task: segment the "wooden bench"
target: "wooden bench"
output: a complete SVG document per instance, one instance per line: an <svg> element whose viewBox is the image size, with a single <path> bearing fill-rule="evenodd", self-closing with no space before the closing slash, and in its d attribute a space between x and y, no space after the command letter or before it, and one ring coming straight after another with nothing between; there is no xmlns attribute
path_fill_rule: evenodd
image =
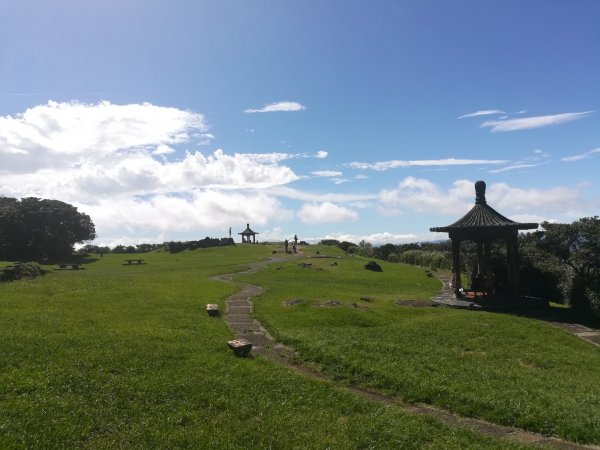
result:
<svg viewBox="0 0 600 450"><path fill-rule="evenodd" d="M126 265L135 265L146 264L145 260L141 259L127 259L126 261Z"/></svg>
<svg viewBox="0 0 600 450"><path fill-rule="evenodd" d="M60 264L57 264L60 271L61 270L79 270L80 268L80 264L74 263L64 263Z"/></svg>

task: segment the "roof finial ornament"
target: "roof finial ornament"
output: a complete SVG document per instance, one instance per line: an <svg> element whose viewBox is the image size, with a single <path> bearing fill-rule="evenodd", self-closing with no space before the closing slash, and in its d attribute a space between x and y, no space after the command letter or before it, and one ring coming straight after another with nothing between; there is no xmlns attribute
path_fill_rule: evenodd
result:
<svg viewBox="0 0 600 450"><path fill-rule="evenodd" d="M485 190L486 192L486 184L485 182L480 180L475 183L475 188L476 196L475 203L478 204L482 205L486 205Z"/></svg>

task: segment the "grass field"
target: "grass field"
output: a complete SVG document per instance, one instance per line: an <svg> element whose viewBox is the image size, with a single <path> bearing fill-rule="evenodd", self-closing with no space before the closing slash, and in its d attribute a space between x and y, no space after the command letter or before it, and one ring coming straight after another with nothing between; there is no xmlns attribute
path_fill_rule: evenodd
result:
<svg viewBox="0 0 600 450"><path fill-rule="evenodd" d="M372 387L397 396L408 402L424 402L465 415L581 442L600 444L600 349L541 321L505 314L425 307L399 306L393 300L427 299L441 287L439 281L428 277L422 268L397 264L383 264L383 273L364 270L364 259L345 257L341 259L307 259L311 268L301 268L298 261L270 266L255 274L235 278L264 286L266 292L255 300L255 314L276 338L297 349L304 363L315 364L333 378ZM321 248L319 252L339 255L334 248ZM285 305L289 300L301 300L294 306ZM371 302L360 301L363 296L376 298ZM341 306L327 306L338 300ZM307 252L315 252L318 248L309 248Z"/></svg>
<svg viewBox="0 0 600 450"><path fill-rule="evenodd" d="M512 444L448 427L432 419L406 414L396 407L374 403L337 389L330 384L307 379L261 358L235 359L225 342L232 336L222 319L208 317L204 310L205 303L222 303L235 287L208 279L211 275L241 270L250 262L270 256L271 247L259 245L185 252L175 255L156 253L143 255L148 264L140 266L122 266L126 255L108 255L84 266L81 271L55 271L39 279L0 284L0 448L349 448L520 448ZM262 311L275 323L271 312ZM312 346L309 338L302 349ZM282 336L289 331L280 326Z"/></svg>

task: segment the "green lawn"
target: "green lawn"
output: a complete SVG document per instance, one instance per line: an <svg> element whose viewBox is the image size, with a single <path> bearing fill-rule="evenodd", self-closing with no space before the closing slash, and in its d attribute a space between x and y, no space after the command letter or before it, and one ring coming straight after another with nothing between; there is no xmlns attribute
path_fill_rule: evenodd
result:
<svg viewBox="0 0 600 450"><path fill-rule="evenodd" d="M256 274L235 278L264 286L267 291L255 301L255 314L275 337L299 350L301 359L307 363L314 363L333 378L376 388L408 402L424 402L465 415L583 442L600 444L600 349L541 321L505 314L456 310L444 308L397 306L394 299L428 299L440 289L440 282L427 276L424 269L412 266L382 263L382 274L363 269L366 259L344 257L344 259L307 259L311 268L301 268L298 261L270 266ZM286 301L300 299L305 301L294 306L285 306ZM343 302L343 306L326 306L331 299ZM319 253L335 253L334 248L321 248ZM362 295L376 298L373 302L360 301ZM314 253L317 249L313 247L306 251Z"/></svg>
<svg viewBox="0 0 600 450"><path fill-rule="evenodd" d="M0 284L0 448L179 448L518 448L501 441L450 428L434 420L403 413L399 408L373 403L337 389L330 384L307 379L261 358L235 359L225 342L232 337L222 318L209 318L204 311L205 303L222 303L234 289L231 285L209 280L210 275L241 270L249 263L271 255L271 246L238 246L234 248L207 249L177 254L155 253L143 255L148 264L141 266L123 266L126 255L108 255L84 266L82 271L55 271L39 279ZM323 289L327 289L327 271L322 272ZM310 348L312 339L306 339L303 348ZM425 285L432 289L431 280L424 280ZM290 332L282 325L281 335ZM276 323L269 311L269 322Z"/></svg>

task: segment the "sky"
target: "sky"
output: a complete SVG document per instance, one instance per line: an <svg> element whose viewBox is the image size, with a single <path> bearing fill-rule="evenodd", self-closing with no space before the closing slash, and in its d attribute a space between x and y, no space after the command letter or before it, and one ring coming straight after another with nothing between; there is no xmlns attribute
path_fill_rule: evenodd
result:
<svg viewBox="0 0 600 450"><path fill-rule="evenodd" d="M311 242L327 238L377 244L442 240L448 235L429 232L429 228L452 224L473 206L475 180L487 182L487 203L512 220L566 222L600 214L600 2L593 0L392 0L363 1L345 0L87 0L0 0L0 196L61 199L90 215L96 227L98 246L227 237L231 226L234 239L249 223L259 242L297 238Z"/></svg>

